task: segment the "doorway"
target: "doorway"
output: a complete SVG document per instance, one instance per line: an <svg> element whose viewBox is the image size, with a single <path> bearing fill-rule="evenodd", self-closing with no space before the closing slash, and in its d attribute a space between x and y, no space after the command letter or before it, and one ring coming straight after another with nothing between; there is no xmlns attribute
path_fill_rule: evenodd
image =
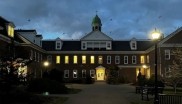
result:
<svg viewBox="0 0 182 104"><path fill-rule="evenodd" d="M100 66L96 68L96 80L99 81L104 81L105 79L105 68L102 66Z"/></svg>

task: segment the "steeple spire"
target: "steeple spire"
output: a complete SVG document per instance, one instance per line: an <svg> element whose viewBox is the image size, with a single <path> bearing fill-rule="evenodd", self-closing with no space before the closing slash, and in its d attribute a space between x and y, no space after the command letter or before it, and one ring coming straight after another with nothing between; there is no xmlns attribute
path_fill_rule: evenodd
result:
<svg viewBox="0 0 182 104"><path fill-rule="evenodd" d="M101 19L98 17L97 12L99 11L96 11L96 16L93 18L92 23L92 31L97 31L97 30L101 31L101 25L102 27Z"/></svg>

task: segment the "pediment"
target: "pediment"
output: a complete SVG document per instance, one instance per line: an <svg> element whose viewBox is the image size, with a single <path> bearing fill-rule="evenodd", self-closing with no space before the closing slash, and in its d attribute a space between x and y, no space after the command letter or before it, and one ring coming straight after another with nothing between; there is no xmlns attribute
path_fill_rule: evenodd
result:
<svg viewBox="0 0 182 104"><path fill-rule="evenodd" d="M100 31L93 31L91 32L82 38L81 39L81 40L90 41L94 41L92 40L97 41L103 40L102 41L104 40L105 41L110 41L114 40L102 32Z"/></svg>

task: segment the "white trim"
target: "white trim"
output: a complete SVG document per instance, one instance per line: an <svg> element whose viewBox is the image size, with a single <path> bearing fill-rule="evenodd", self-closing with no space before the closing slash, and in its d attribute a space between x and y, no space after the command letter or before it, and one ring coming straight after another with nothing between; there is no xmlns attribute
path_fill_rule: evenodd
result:
<svg viewBox="0 0 182 104"><path fill-rule="evenodd" d="M146 54L146 51L47 51L48 54L127 54L125 53L130 54Z"/></svg>
<svg viewBox="0 0 182 104"><path fill-rule="evenodd" d="M111 64L112 63L111 60L112 59L110 55L108 55L107 58L107 64Z"/></svg>
<svg viewBox="0 0 182 104"><path fill-rule="evenodd" d="M136 60L137 62L136 55L132 55L132 64L136 64L137 63Z"/></svg>
<svg viewBox="0 0 182 104"><path fill-rule="evenodd" d="M90 76L91 78L95 78L95 71L96 70L92 69L90 71ZM92 75L93 73L93 77Z"/></svg>
<svg viewBox="0 0 182 104"><path fill-rule="evenodd" d="M128 64L128 56L125 55L124 58L124 64ZM125 62L126 59L127 62Z"/></svg>
<svg viewBox="0 0 182 104"><path fill-rule="evenodd" d="M78 76L78 70L74 69L76 70L73 70L73 78L77 78ZM74 77L74 75L75 75L75 76Z"/></svg>
<svg viewBox="0 0 182 104"><path fill-rule="evenodd" d="M69 70L64 70L64 78L69 78L69 74ZM66 76L67 74L68 76Z"/></svg>
<svg viewBox="0 0 182 104"><path fill-rule="evenodd" d="M171 50L167 49L165 50L164 51L165 55L164 59L165 57L165 60L170 60L170 51Z"/></svg>
<svg viewBox="0 0 182 104"><path fill-rule="evenodd" d="M120 56L118 55L116 56L115 57L115 64L120 64Z"/></svg>

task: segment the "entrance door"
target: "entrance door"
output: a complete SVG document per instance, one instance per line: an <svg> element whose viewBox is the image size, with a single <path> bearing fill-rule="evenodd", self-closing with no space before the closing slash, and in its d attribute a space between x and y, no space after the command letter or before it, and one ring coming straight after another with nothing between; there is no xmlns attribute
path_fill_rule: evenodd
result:
<svg viewBox="0 0 182 104"><path fill-rule="evenodd" d="M105 68L103 67L98 67L97 69L96 67L96 72L97 78L96 76L97 80L101 80L99 81L104 80L105 80Z"/></svg>

